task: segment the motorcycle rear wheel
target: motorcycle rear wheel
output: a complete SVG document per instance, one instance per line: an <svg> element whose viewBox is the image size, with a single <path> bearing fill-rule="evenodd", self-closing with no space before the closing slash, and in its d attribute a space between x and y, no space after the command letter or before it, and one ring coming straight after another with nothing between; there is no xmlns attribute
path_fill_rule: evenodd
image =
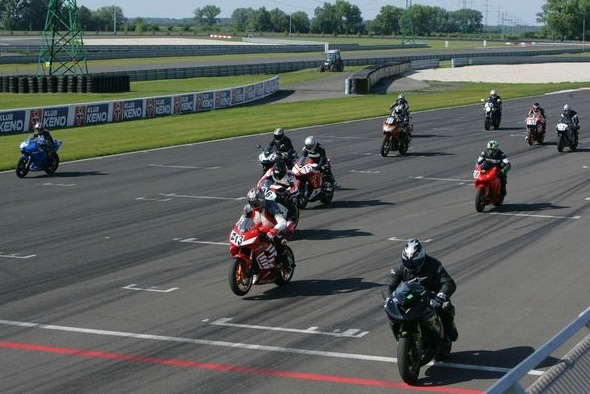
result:
<svg viewBox="0 0 590 394"><path fill-rule="evenodd" d="M299 197L297 202L299 209L305 209L308 203L308 198L307 198L309 191L308 192L309 187L310 187L308 183L306 182L302 189L301 189L299 193Z"/></svg>
<svg viewBox="0 0 590 394"><path fill-rule="evenodd" d="M287 257L287 263L282 265L284 266L279 265L278 270L277 276L275 282L278 286L282 286L288 284L291 280L293 276L295 267L295 260L294 255L291 249L287 246L285 246L285 250Z"/></svg>
<svg viewBox="0 0 590 394"><path fill-rule="evenodd" d="M409 139L406 137L400 141L398 150L400 154L405 155L407 152L409 148Z"/></svg>
<svg viewBox="0 0 590 394"><path fill-rule="evenodd" d="M384 139L382 144L381 151L381 156L384 157L388 156L389 153L391 149L391 139Z"/></svg>
<svg viewBox="0 0 590 394"><path fill-rule="evenodd" d="M420 370L420 357L414 344L412 337L400 337L397 348L398 368L401 377L404 382L410 385L415 385L417 382Z"/></svg>
<svg viewBox="0 0 590 394"><path fill-rule="evenodd" d="M27 167L27 162L28 162L27 158L23 157L20 157L18 161L15 170L16 174L19 178L23 178L28 174L29 170Z"/></svg>
<svg viewBox="0 0 590 394"><path fill-rule="evenodd" d="M230 265L229 276L229 284L232 291L235 295L242 296L246 295L251 289L253 280L251 275L247 271L247 265L245 261L241 259L234 259Z"/></svg>
<svg viewBox="0 0 590 394"><path fill-rule="evenodd" d="M53 159L49 162L47 168L46 166L45 172L48 174L54 174L56 171L59 165L60 161L59 157L57 153L54 153L53 155Z"/></svg>
<svg viewBox="0 0 590 394"><path fill-rule="evenodd" d="M477 190L476 188L475 203L475 207L477 212L482 212L484 209L486 204L485 203L485 189L483 188L478 188Z"/></svg>

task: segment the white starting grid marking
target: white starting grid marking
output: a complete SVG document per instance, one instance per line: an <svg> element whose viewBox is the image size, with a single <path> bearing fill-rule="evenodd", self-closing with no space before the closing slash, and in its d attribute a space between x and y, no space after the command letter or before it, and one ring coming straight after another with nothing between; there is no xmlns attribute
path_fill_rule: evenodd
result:
<svg viewBox="0 0 590 394"><path fill-rule="evenodd" d="M393 241L402 242L406 242L410 239L413 239L410 237L411 238L394 237L390 237L392 238L388 238L388 240ZM422 243L428 243L434 240L429 238L424 240L420 239L421 244Z"/></svg>
<svg viewBox="0 0 590 394"><path fill-rule="evenodd" d="M371 174L378 174L381 172L379 171L361 170L350 170L351 173Z"/></svg>
<svg viewBox="0 0 590 394"><path fill-rule="evenodd" d="M221 168L217 166L210 167L194 166L188 166L172 165L152 164L151 163L150 167L170 168L181 169L196 169L215 170Z"/></svg>
<svg viewBox="0 0 590 394"><path fill-rule="evenodd" d="M140 287L139 288L137 284L132 284L122 287L123 289L139 291L157 292L162 293L169 293L173 291L180 289L177 287L166 289L160 289L154 286L148 287Z"/></svg>
<svg viewBox="0 0 590 394"><path fill-rule="evenodd" d="M173 240L183 243L205 244L229 246L230 244L227 242L221 242L203 241L199 241L198 238L188 238L184 239L176 238Z"/></svg>
<svg viewBox="0 0 590 394"><path fill-rule="evenodd" d="M9 254L5 254L2 252L0 252L0 258L7 258L22 259L26 259L31 258L37 256L34 254L23 256L19 254L15 253Z"/></svg>
<svg viewBox="0 0 590 394"><path fill-rule="evenodd" d="M66 187L71 187L76 185L75 183L69 184L56 183L48 182L43 182L45 183L41 183L41 185L46 186Z"/></svg>
<svg viewBox="0 0 590 394"><path fill-rule="evenodd" d="M557 219L566 219L577 220L581 218L581 215L569 216L548 215L536 214L513 213L505 212L488 212L489 216L490 215L514 216L527 217L544 218Z"/></svg>
<svg viewBox="0 0 590 394"><path fill-rule="evenodd" d="M50 330L71 333L79 333L83 334L136 339L210 346L214 346L257 351L261 351L324 357L388 363L397 363L397 359L392 357L377 356L360 354L335 352L271 346L199 339L138 333L93 329L69 326L49 325L35 323L4 320L0 320L0 325L18 327L31 329ZM504 374L510 372L512 368L505 368L442 362L432 362L427 365L439 365L452 368L502 373ZM545 372L537 370L531 370L527 374L539 376Z"/></svg>
<svg viewBox="0 0 590 394"><path fill-rule="evenodd" d="M228 200L237 201L246 199L246 197L236 197L238 198L230 197L224 197L208 196L186 195L174 193L161 193L159 194L165 197L185 198L194 199L205 199L224 200Z"/></svg>
<svg viewBox="0 0 590 394"><path fill-rule="evenodd" d="M233 318L222 318L210 323L211 325L231 327L245 328L261 330L276 331L298 333L316 335L320 335L337 337L356 338L360 338L368 334L370 331L361 331L357 329L349 329L343 332L337 330L330 332L317 331L318 327L311 327L307 329L300 329L277 327L264 326L228 323Z"/></svg>
<svg viewBox="0 0 590 394"><path fill-rule="evenodd" d="M431 180L438 181L457 182L464 183L468 182L470 183L473 181L471 180L458 179L450 178L442 178L430 177L420 176L416 176L414 177L410 177L417 180Z"/></svg>

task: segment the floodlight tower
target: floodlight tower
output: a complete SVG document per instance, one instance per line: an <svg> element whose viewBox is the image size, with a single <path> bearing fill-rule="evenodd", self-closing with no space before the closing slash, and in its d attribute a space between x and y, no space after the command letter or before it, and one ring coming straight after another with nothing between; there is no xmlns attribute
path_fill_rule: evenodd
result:
<svg viewBox="0 0 590 394"><path fill-rule="evenodd" d="M404 26L402 30L403 37L402 38L402 44L414 44L414 37L412 17L412 0L406 0Z"/></svg>
<svg viewBox="0 0 590 394"><path fill-rule="evenodd" d="M86 53L83 44L82 31L79 20L78 8L76 4L76 0L48 0L48 9L45 26L42 36L42 40L37 69L37 75L88 74L86 59Z"/></svg>

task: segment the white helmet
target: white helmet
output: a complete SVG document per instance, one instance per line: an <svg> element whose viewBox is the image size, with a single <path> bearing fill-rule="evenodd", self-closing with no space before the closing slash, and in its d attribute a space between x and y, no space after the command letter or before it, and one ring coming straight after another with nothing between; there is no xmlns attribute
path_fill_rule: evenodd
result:
<svg viewBox="0 0 590 394"><path fill-rule="evenodd" d="M496 90L491 90L490 92L490 96L494 97L498 95L497 94Z"/></svg>
<svg viewBox="0 0 590 394"><path fill-rule="evenodd" d="M569 104L565 104L563 108L564 113L566 111L571 111L572 109L571 105L568 103Z"/></svg>
<svg viewBox="0 0 590 394"><path fill-rule="evenodd" d="M34 133L37 134L37 135L42 133L43 127L41 122L36 122L34 125L33 130L34 128Z"/></svg>
<svg viewBox="0 0 590 394"><path fill-rule="evenodd" d="M312 151L316 148L317 144L316 138L313 136L307 136L304 142L305 148L308 151Z"/></svg>
<svg viewBox="0 0 590 394"><path fill-rule="evenodd" d="M279 127L280 128L276 128L273 132L274 139L279 140L281 140L284 136L284 129Z"/></svg>

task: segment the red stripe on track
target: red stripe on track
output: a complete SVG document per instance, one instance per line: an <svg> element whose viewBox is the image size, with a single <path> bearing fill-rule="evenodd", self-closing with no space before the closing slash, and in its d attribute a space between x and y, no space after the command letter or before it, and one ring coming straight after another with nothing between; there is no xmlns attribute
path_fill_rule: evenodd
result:
<svg viewBox="0 0 590 394"><path fill-rule="evenodd" d="M479 390L445 387L430 387L410 386L404 383L379 380L357 378L342 376L326 375L287 371L277 371L266 369L253 368L211 363L206 363L177 359L169 359L131 355L119 353L104 352L80 349L21 343L0 341L0 348L30 351L98 359L105 359L128 362L163 365L186 368L221 371L254 375L275 377L353 385L403 389L407 390L416 391L455 394L482 394Z"/></svg>

